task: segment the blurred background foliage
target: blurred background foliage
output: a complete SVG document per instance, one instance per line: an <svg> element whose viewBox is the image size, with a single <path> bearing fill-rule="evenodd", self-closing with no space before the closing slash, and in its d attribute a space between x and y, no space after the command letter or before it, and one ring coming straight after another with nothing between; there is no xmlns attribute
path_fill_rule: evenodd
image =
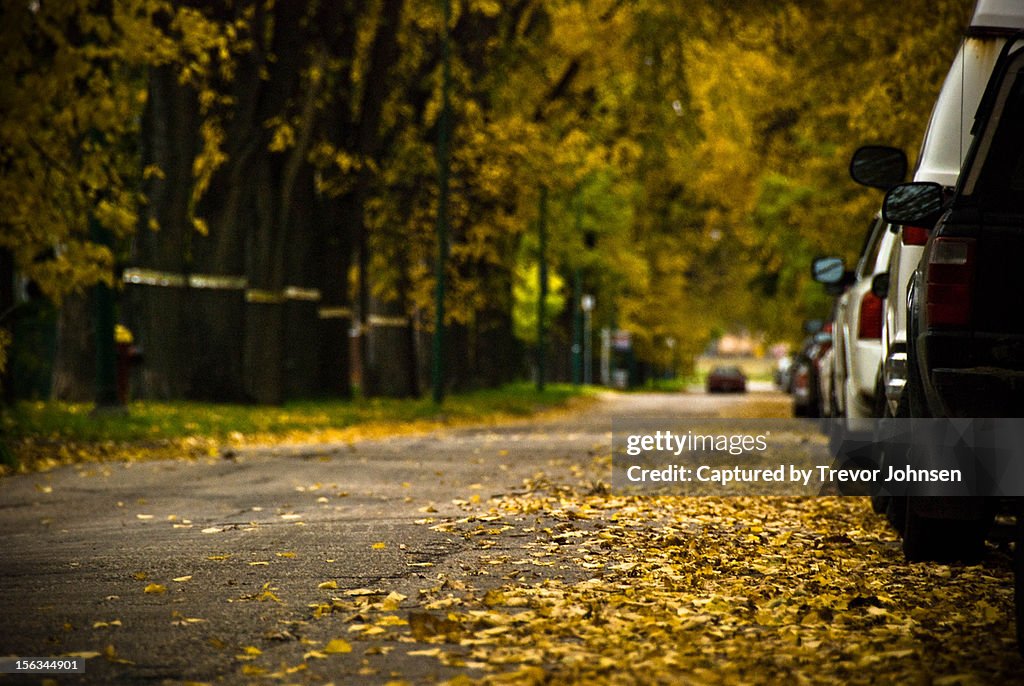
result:
<svg viewBox="0 0 1024 686"><path fill-rule="evenodd" d="M56 306L53 391L70 399L91 394L89 288L100 281L118 287L118 317L146 353L137 392L147 397L270 402L319 394L348 395L354 373L367 394L412 395L423 389L427 366L423 342L432 329L438 188L437 130L442 100L442 0L217 0L76 0L36 3L4 1L0 14L0 240L4 284L1 350L16 350L27 301ZM969 0L820 0L683 2L656 0L451 0L451 181L447 303L449 386L490 386L528 374L529 318L521 300L538 291L522 278L537 272L542 188L552 289L548 305L556 375L567 376L576 282L596 299L594 326L630 330L637 358L653 365L686 367L715 331L764 331L771 340L796 340L802 319L823 314L829 303L809 278L809 259L825 251L853 257L881 197L850 182L846 165L856 145L872 142L898 145L914 157L926 118L974 3ZM144 283L122 284L124 269L158 275Z"/></svg>

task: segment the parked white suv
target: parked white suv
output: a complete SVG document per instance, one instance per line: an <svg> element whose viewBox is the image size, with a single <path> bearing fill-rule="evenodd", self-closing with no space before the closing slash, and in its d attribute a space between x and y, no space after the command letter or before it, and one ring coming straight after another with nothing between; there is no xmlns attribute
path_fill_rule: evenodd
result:
<svg viewBox="0 0 1024 686"><path fill-rule="evenodd" d="M936 182L949 189L955 186L964 159L970 146L975 114L999 53L1007 38L1024 28L1024 3L1019 0L978 0L971 22L934 106L922 143L913 180ZM881 378L887 401L885 409L888 416L909 416L909 408L901 403L907 378L907 287L921 257L928 235L927 230L914 227L895 227L899 239L894 242L887 267L889 276L885 302L885 315L880 346L882 359ZM870 146L858 150L851 165L851 175L864 185L881 187L872 177L885 148ZM899 151L888 150L890 155Z"/></svg>

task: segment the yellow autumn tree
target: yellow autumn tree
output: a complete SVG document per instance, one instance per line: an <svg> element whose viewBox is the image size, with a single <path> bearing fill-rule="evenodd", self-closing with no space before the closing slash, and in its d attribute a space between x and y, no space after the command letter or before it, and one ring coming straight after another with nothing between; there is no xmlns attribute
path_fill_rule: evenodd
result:
<svg viewBox="0 0 1024 686"><path fill-rule="evenodd" d="M184 70L201 70L206 53L221 32L197 10L158 0L115 0L105 4L72 0L65 2L6 2L0 12L0 192L4 212L0 222L0 248L10 256L8 280L14 277L37 284L43 295L54 301L98 282L114 284L114 243L136 229L142 174L160 174L157 168L142 171L137 160L139 122L146 95L145 80L148 66L177 64Z"/></svg>

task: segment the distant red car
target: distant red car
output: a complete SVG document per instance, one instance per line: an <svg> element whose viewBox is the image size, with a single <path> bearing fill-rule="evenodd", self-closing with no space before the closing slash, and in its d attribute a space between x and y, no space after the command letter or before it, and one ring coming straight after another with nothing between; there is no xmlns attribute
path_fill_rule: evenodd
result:
<svg viewBox="0 0 1024 686"><path fill-rule="evenodd" d="M747 378L740 368L733 366L724 367L715 367L707 376L706 385L708 393L723 392L730 392L743 393L747 390L746 386Z"/></svg>

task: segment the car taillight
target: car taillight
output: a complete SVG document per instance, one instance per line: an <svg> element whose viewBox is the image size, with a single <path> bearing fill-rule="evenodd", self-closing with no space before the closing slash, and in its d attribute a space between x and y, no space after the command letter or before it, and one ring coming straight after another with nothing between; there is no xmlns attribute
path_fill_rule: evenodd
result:
<svg viewBox="0 0 1024 686"><path fill-rule="evenodd" d="M903 226L901 233L901 241L903 245L918 246L922 246L927 243L929 232L928 230L920 227L908 226Z"/></svg>
<svg viewBox="0 0 1024 686"><path fill-rule="evenodd" d="M858 328L858 339L881 339L883 315L883 300L870 291L864 294L861 301Z"/></svg>
<svg viewBox="0 0 1024 686"><path fill-rule="evenodd" d="M974 274L974 255L975 243L974 239L960 238L946 238L938 237L933 243L928 262L925 300L926 312L926 326L963 326L969 324L971 312L971 290Z"/></svg>

